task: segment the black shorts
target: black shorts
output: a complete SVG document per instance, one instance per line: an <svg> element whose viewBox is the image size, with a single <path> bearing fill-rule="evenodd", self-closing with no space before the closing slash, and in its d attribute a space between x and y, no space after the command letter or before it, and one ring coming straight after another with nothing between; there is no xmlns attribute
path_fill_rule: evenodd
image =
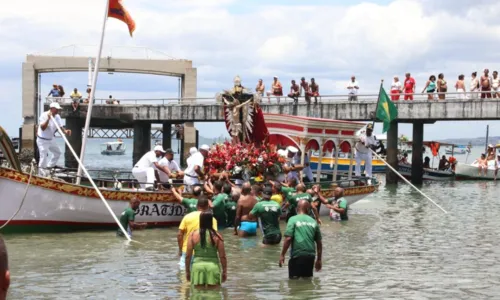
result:
<svg viewBox="0 0 500 300"><path fill-rule="evenodd" d="M281 233L277 234L264 236L263 240L263 244L270 245L275 245L280 243L281 241L282 236Z"/></svg>
<svg viewBox="0 0 500 300"><path fill-rule="evenodd" d="M298 256L300 257L295 257L290 259L288 264L289 276L290 279L294 278L305 277L311 277L313 276L313 272L315 261L315 256Z"/></svg>

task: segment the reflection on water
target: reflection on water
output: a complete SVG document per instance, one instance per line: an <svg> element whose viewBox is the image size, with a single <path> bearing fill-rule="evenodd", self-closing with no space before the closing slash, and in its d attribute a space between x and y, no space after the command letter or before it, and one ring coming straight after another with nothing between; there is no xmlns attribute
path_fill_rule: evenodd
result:
<svg viewBox="0 0 500 300"><path fill-rule="evenodd" d="M278 267L280 247L261 247L261 234L254 238L238 239L231 230L223 230L228 260L228 280L221 289L210 291L193 290L178 267L176 228L148 230L136 233L134 237L146 245L130 244L115 237L114 232L94 232L67 234L6 235L11 262L12 284L10 299L58 298L129 299L331 299L335 298L418 299L424 298L451 299L496 298L500 292L498 285L500 278L500 248L498 244L500 229L498 186L493 182L442 182L422 185L423 190L450 213L446 215L407 186L381 188L379 192L368 199L352 206L350 221L343 223L325 220L322 229L324 246L323 257L323 270L308 280L288 280L286 267Z"/></svg>

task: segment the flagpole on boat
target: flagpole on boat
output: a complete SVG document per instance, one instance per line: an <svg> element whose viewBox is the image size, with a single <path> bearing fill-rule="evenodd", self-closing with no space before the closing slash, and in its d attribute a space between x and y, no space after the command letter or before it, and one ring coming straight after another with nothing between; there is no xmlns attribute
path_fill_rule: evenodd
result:
<svg viewBox="0 0 500 300"><path fill-rule="evenodd" d="M91 184L95 190L105 206L108 210L111 215L128 241L132 242L133 241L114 213L109 205L98 188L85 167L84 167L82 162L67 139L64 133L56 121L53 116L50 116L58 131L64 140L68 148L72 153L75 158L79 164L79 165L85 174L88 178Z"/></svg>
<svg viewBox="0 0 500 300"><path fill-rule="evenodd" d="M85 125L83 133L82 144L80 156L81 161L78 168L77 175L76 183L78 186L81 182L81 178L86 147L91 116L93 104L95 96L96 85L98 77L99 69L100 62L104 39L109 7L109 0L106 0L104 16L102 27L101 34L100 42L95 62L95 66L93 75L92 80L88 108L87 112Z"/></svg>

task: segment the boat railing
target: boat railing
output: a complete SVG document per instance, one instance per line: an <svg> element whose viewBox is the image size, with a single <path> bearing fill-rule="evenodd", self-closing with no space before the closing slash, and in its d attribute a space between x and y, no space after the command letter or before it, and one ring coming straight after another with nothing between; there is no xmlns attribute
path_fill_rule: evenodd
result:
<svg viewBox="0 0 500 300"><path fill-rule="evenodd" d="M117 104L109 104L109 98L96 98L93 104L110 106L117 105L222 105L221 101L217 101L215 95L212 97L196 97L174 98L159 98L115 99L120 102ZM352 100L353 95L345 94L332 94L328 95L322 95L317 97L318 103L356 103L360 102L367 103L376 103L378 99L378 94L362 94L354 95L357 100ZM458 102L480 98L482 94L486 94L480 91L478 92L467 92L463 93L459 92L433 93L433 99L438 100L438 95L444 95L445 99L439 101ZM260 103L262 105L280 105L293 104L295 100L285 95L286 96L263 96ZM428 93L415 93L411 94L399 93L400 100L403 100L405 95L413 95L413 101L401 101L396 103L402 105L411 104L417 102L429 102ZM53 102L57 102L61 104L71 104L73 99L65 97L45 97L45 103L49 104ZM300 95L298 104L305 104L305 97ZM81 105L86 105L85 99L80 99ZM311 97L311 103L314 103L315 97ZM495 99L483 99L487 101L495 101Z"/></svg>

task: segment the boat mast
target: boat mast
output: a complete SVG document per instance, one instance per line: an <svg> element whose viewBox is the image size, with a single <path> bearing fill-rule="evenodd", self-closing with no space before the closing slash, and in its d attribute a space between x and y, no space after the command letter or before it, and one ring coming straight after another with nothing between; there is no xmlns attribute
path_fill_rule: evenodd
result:
<svg viewBox="0 0 500 300"><path fill-rule="evenodd" d="M78 169L77 175L76 184L79 185L81 181L82 169L82 165L84 162L85 153L88 134L90 123L92 108L95 96L96 85L98 77L100 61L103 45L106 26L108 16L109 4L109 0L107 0L105 4L105 8L104 19L102 24L102 28L99 47L98 48L98 52L96 57L95 64L94 73L92 79L89 101L84 130L83 132L82 145L80 156L80 163ZM89 60L89 66L91 70L91 60Z"/></svg>
<svg viewBox="0 0 500 300"><path fill-rule="evenodd" d="M487 154L488 145L489 133L489 125L487 125L486 132L485 148L485 154Z"/></svg>

